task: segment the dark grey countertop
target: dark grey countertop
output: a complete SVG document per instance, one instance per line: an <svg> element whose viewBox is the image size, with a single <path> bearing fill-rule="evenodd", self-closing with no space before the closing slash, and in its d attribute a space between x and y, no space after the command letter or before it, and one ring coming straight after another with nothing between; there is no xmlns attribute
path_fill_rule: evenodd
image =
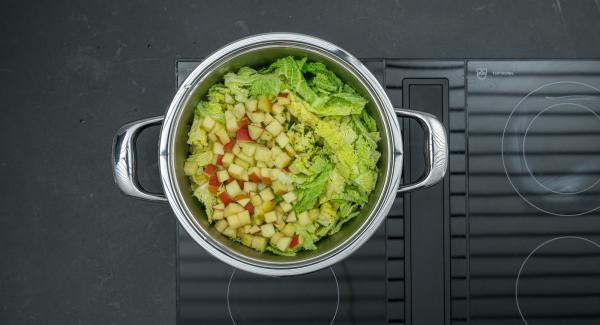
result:
<svg viewBox="0 0 600 325"><path fill-rule="evenodd" d="M563 1L483 0L459 1L311 1L299 2L259 1L58 1L34 2L3 1L0 5L0 97L1 101L0 142L5 151L0 163L0 324L175 324L175 219L167 205L144 202L128 198L119 193L112 179L110 159L112 138L116 130L126 122L163 113L175 91L175 61L180 58L201 58L224 44L246 35L271 31L290 31L312 34L334 42L360 57L419 58L600 58L600 0ZM156 137L159 132L155 129L144 134L139 145L143 182L153 189L159 188L156 154Z"/></svg>

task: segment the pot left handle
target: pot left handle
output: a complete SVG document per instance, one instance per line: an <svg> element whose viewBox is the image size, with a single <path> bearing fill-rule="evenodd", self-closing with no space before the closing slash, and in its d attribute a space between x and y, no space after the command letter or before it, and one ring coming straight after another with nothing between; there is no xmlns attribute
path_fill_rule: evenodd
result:
<svg viewBox="0 0 600 325"><path fill-rule="evenodd" d="M158 201L163 202L167 200L163 194L151 193L142 188L139 182L136 167L136 144L139 133L146 128L151 126L160 125L163 120L163 116L159 116L136 121L123 125L118 131L113 140L113 151L112 155L113 173L116 184L123 193L130 196L151 201Z"/></svg>

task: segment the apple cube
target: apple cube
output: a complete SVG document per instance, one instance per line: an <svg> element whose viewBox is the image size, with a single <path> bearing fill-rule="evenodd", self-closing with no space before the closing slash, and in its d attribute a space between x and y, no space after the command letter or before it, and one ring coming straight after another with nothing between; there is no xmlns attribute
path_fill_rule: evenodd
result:
<svg viewBox="0 0 600 325"><path fill-rule="evenodd" d="M287 212L291 211L293 207L292 206L290 203L284 201L279 204L283 211L287 213Z"/></svg>
<svg viewBox="0 0 600 325"><path fill-rule="evenodd" d="M271 237L270 242L271 244L276 245L279 240L283 237L283 234L281 232L277 232Z"/></svg>
<svg viewBox="0 0 600 325"><path fill-rule="evenodd" d="M229 165L228 170L229 174L233 177L239 179L241 178L245 171L245 169L241 166L234 163L233 163ZM229 194L232 195L232 194L230 192ZM238 194L233 194L233 195L237 195Z"/></svg>
<svg viewBox="0 0 600 325"><path fill-rule="evenodd" d="M296 222L297 220L296 215L294 211L291 211L287 216L285 220L285 221L289 223L292 222Z"/></svg>
<svg viewBox="0 0 600 325"><path fill-rule="evenodd" d="M272 211L276 206L276 202L274 201L264 201L261 206L261 210L263 214Z"/></svg>
<svg viewBox="0 0 600 325"><path fill-rule="evenodd" d="M212 220L220 220L224 218L224 214L223 210L215 210L213 211Z"/></svg>
<svg viewBox="0 0 600 325"><path fill-rule="evenodd" d="M236 117L235 117L231 111L227 110L226 112L225 110L225 125L228 132L236 132L238 129L238 125Z"/></svg>
<svg viewBox="0 0 600 325"><path fill-rule="evenodd" d="M264 167L267 167L265 162L259 161L256 162L256 167L262 167L260 168Z"/></svg>
<svg viewBox="0 0 600 325"><path fill-rule="evenodd" d="M242 191L237 181L234 180L226 185L225 188L225 189L227 193L230 197L234 197L242 192Z"/></svg>
<svg viewBox="0 0 600 325"><path fill-rule="evenodd" d="M263 146L257 146L254 157L256 160L257 161L267 162L271 160L271 151L267 148ZM266 134L266 131L265 133L262 134Z"/></svg>
<svg viewBox="0 0 600 325"><path fill-rule="evenodd" d="M267 142L271 141L273 139L273 135L268 132L263 132L260 137L260 140L263 140Z"/></svg>
<svg viewBox="0 0 600 325"><path fill-rule="evenodd" d="M298 223L300 223L302 225L308 225L312 223L312 221L309 216L308 214L309 213L305 211L297 215Z"/></svg>
<svg viewBox="0 0 600 325"><path fill-rule="evenodd" d="M243 211L237 214L238 219L240 223L241 226L247 225L251 223L251 219L248 211L244 209Z"/></svg>
<svg viewBox="0 0 600 325"><path fill-rule="evenodd" d="M226 182L229 178L229 175L227 171L226 170L222 170L217 172L217 177L219 182L222 183Z"/></svg>
<svg viewBox="0 0 600 325"><path fill-rule="evenodd" d="M276 143L282 148L285 148L289 143L289 137L283 132L282 131L275 139Z"/></svg>
<svg viewBox="0 0 600 325"><path fill-rule="evenodd" d="M297 198L297 196L295 192L291 191L291 192L286 193L282 195L282 199L283 198L285 202L290 203L294 202Z"/></svg>
<svg viewBox="0 0 600 325"><path fill-rule="evenodd" d="M286 119L284 115L282 114L276 114L275 116L274 114L274 119L280 123L282 124L285 123Z"/></svg>
<svg viewBox="0 0 600 325"><path fill-rule="evenodd" d="M291 144L288 143L285 147L285 151L291 156L295 156L296 153Z"/></svg>
<svg viewBox="0 0 600 325"><path fill-rule="evenodd" d="M291 237L295 234L296 226L293 224L286 224L281 231L285 236Z"/></svg>
<svg viewBox="0 0 600 325"><path fill-rule="evenodd" d="M215 229L220 232L222 233L228 226L228 224L226 220L222 219L215 224Z"/></svg>
<svg viewBox="0 0 600 325"><path fill-rule="evenodd" d="M229 104L233 104L235 102L233 97L228 93L225 93L224 98L225 103Z"/></svg>
<svg viewBox="0 0 600 325"><path fill-rule="evenodd" d="M254 236L247 234L245 234L241 236L241 243L246 246L251 247L252 241Z"/></svg>
<svg viewBox="0 0 600 325"><path fill-rule="evenodd" d="M236 142L233 147L232 149L232 153L235 155L238 155L241 151L241 149L239 143Z"/></svg>
<svg viewBox="0 0 600 325"><path fill-rule="evenodd" d="M222 233L226 236L230 238L235 238L236 236L236 229L231 227L232 226L228 226Z"/></svg>
<svg viewBox="0 0 600 325"><path fill-rule="evenodd" d="M241 205L245 207L249 202L250 204L250 198L242 198L236 201L236 202Z"/></svg>
<svg viewBox="0 0 600 325"><path fill-rule="evenodd" d="M260 231L261 231L261 228L260 227L256 225L252 225L249 229L249 233L254 234L255 234Z"/></svg>
<svg viewBox="0 0 600 325"><path fill-rule="evenodd" d="M206 131L210 131L214 127L216 122L211 118L208 116L207 116L203 119L202 124L202 128L206 130Z"/></svg>
<svg viewBox="0 0 600 325"><path fill-rule="evenodd" d="M288 249L291 243L292 238L290 237L283 237L277 242L276 246L279 250L284 251Z"/></svg>
<svg viewBox="0 0 600 325"><path fill-rule="evenodd" d="M262 200L265 201L272 201L275 197L271 189L272 188L266 187L268 188L263 189L259 194Z"/></svg>
<svg viewBox="0 0 600 325"><path fill-rule="evenodd" d="M315 208L308 211L309 217L312 220L310 221L315 221L318 217L320 214L320 210Z"/></svg>
<svg viewBox="0 0 600 325"><path fill-rule="evenodd" d="M245 192L256 192L257 190L257 184L253 182L244 182L244 188L243 188Z"/></svg>
<svg viewBox="0 0 600 325"><path fill-rule="evenodd" d="M274 161L274 165L277 167L282 169L288 166L291 162L291 157L285 153L282 152L282 153L275 157Z"/></svg>
<svg viewBox="0 0 600 325"><path fill-rule="evenodd" d="M274 136L280 135L279 134L283 129L282 125L279 122L275 120L274 120L268 124L265 129Z"/></svg>
<svg viewBox="0 0 600 325"><path fill-rule="evenodd" d="M224 166L228 167L229 166L233 163L235 156L231 153L228 152L223 155L223 157L222 162Z"/></svg>
<svg viewBox="0 0 600 325"><path fill-rule="evenodd" d="M272 224L265 224L260 227L261 229L261 234L263 237L270 238L275 234L275 229Z"/></svg>
<svg viewBox="0 0 600 325"><path fill-rule="evenodd" d="M184 171L185 175L191 176L195 174L198 169L198 163L196 162L190 162L186 161L184 164Z"/></svg>
<svg viewBox="0 0 600 325"><path fill-rule="evenodd" d="M233 108L232 112L234 116L235 116L237 120L241 119L246 113L245 105L242 103L237 103Z"/></svg>
<svg viewBox="0 0 600 325"><path fill-rule="evenodd" d="M276 222L278 217L277 212L273 211L270 211L264 214L265 222L270 223Z"/></svg>
<svg viewBox="0 0 600 325"><path fill-rule="evenodd" d="M267 239L263 237L259 236L254 236L251 245L251 247L257 250L262 251L266 248L267 243Z"/></svg>
<svg viewBox="0 0 600 325"><path fill-rule="evenodd" d="M287 192L287 185L286 185L279 181L274 181L271 186L274 193L278 195L280 195Z"/></svg>
<svg viewBox="0 0 600 325"><path fill-rule="evenodd" d="M286 105L290 104L290 100L289 96L278 96L277 99L277 103L281 105Z"/></svg>
<svg viewBox="0 0 600 325"><path fill-rule="evenodd" d="M254 112L249 114L248 115L249 119L254 123L260 123L264 121L265 119L265 114L261 112Z"/></svg>
<svg viewBox="0 0 600 325"><path fill-rule="evenodd" d="M252 112L256 111L257 107L257 100L255 99L248 99L245 104L246 111L251 112Z"/></svg>
<svg viewBox="0 0 600 325"><path fill-rule="evenodd" d="M226 144L230 142L230 138L225 129L221 128L220 128L214 132L220 142L223 144Z"/></svg>
<svg viewBox="0 0 600 325"><path fill-rule="evenodd" d="M281 104L277 103L276 103L272 105L272 112L277 115L283 113L284 109L284 108Z"/></svg>
<svg viewBox="0 0 600 325"><path fill-rule="evenodd" d="M253 140L257 140L261 135L263 133L263 129L260 127L253 124L250 124L248 127L249 134L250 136Z"/></svg>
<svg viewBox="0 0 600 325"><path fill-rule="evenodd" d="M241 144L240 142L241 152L244 154L250 157L253 157L255 153L256 149L256 145L255 143L247 142L242 142Z"/></svg>
<svg viewBox="0 0 600 325"><path fill-rule="evenodd" d="M213 153L216 155L223 155L224 153L223 145L219 142L214 142L213 145Z"/></svg>
<svg viewBox="0 0 600 325"><path fill-rule="evenodd" d="M214 210L223 210L225 209L225 205L222 203L220 203L214 206L213 207Z"/></svg>
<svg viewBox="0 0 600 325"><path fill-rule="evenodd" d="M236 229L241 225L239 218L237 214L233 215L231 215L227 217L226 218L229 225L229 227Z"/></svg>
<svg viewBox="0 0 600 325"><path fill-rule="evenodd" d="M210 141L220 141L214 132L210 132L209 134L208 132L208 137Z"/></svg>
<svg viewBox="0 0 600 325"><path fill-rule="evenodd" d="M272 115L268 113L265 113L265 115L264 119L263 124L267 125L271 123L271 122L275 120L274 119Z"/></svg>
<svg viewBox="0 0 600 325"><path fill-rule="evenodd" d="M272 107L272 103L271 102L268 98L267 96L261 95L260 97L259 95L257 106L258 109L264 112L271 112Z"/></svg>
<svg viewBox="0 0 600 325"><path fill-rule="evenodd" d="M238 203L232 202L224 209L224 216L227 217L232 216L230 215L235 215L243 211L245 211L245 209L240 205Z"/></svg>
<svg viewBox="0 0 600 325"><path fill-rule="evenodd" d="M252 193L250 195L251 202L254 207L260 207L262 204L262 200L258 194Z"/></svg>

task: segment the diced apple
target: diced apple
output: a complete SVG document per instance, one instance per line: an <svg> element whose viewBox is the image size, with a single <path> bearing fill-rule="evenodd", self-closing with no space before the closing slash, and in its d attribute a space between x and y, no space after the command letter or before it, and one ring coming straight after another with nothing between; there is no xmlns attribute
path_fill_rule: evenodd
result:
<svg viewBox="0 0 600 325"><path fill-rule="evenodd" d="M289 137L283 132L282 132L274 139L281 148L285 148L289 143Z"/></svg>
<svg viewBox="0 0 600 325"><path fill-rule="evenodd" d="M236 156L249 164L249 165L245 167L247 168L251 167L249 166L253 164L254 164L255 160L253 155L251 156L249 156L243 152L241 152Z"/></svg>
<svg viewBox="0 0 600 325"><path fill-rule="evenodd" d="M263 189L259 194L262 200L265 201L272 201L275 197L271 189L272 188L266 187L268 188Z"/></svg>
<svg viewBox="0 0 600 325"><path fill-rule="evenodd" d="M275 120L282 124L285 123L286 119L284 115L282 114L275 114L274 117Z"/></svg>
<svg viewBox="0 0 600 325"><path fill-rule="evenodd" d="M235 142L237 143L233 146L232 151L233 154L238 155L241 151L241 149L239 143Z"/></svg>
<svg viewBox="0 0 600 325"><path fill-rule="evenodd" d="M296 153L291 144L288 143L285 147L285 151L291 156L295 156Z"/></svg>
<svg viewBox="0 0 600 325"><path fill-rule="evenodd" d="M241 226L247 225L251 223L251 219L248 211L244 209L243 211L237 214L237 216Z"/></svg>
<svg viewBox="0 0 600 325"><path fill-rule="evenodd" d="M261 210L263 214L272 211L276 206L276 202L274 201L263 201L263 202L261 206Z"/></svg>
<svg viewBox="0 0 600 325"><path fill-rule="evenodd" d="M312 220L311 220L307 211L305 211L297 215L298 221L301 225L308 225L312 223Z"/></svg>
<svg viewBox="0 0 600 325"><path fill-rule="evenodd" d="M233 163L229 165L228 170L229 174L233 177L237 179L240 179L242 176L245 170L243 167L234 163ZM234 196L240 193L235 193L237 194L233 194ZM232 195L231 192L230 195Z"/></svg>
<svg viewBox="0 0 600 325"><path fill-rule="evenodd" d="M261 229L261 234L263 237L270 238L275 234L275 230L272 224L265 224L260 227Z"/></svg>
<svg viewBox="0 0 600 325"><path fill-rule="evenodd" d="M286 236L291 237L294 235L296 228L297 227L293 224L286 224L282 230L280 231Z"/></svg>
<svg viewBox="0 0 600 325"><path fill-rule="evenodd" d="M277 103L276 103L272 105L272 112L277 115L283 113L284 109L284 108L281 104Z"/></svg>
<svg viewBox="0 0 600 325"><path fill-rule="evenodd" d="M264 250L266 247L267 243L267 239L263 237L259 236L254 236L252 242L251 247L259 251L264 251Z"/></svg>
<svg viewBox="0 0 600 325"><path fill-rule="evenodd" d="M287 216L285 220L285 221L289 223L292 222L296 222L297 220L296 215L294 211L291 211Z"/></svg>
<svg viewBox="0 0 600 325"><path fill-rule="evenodd" d="M284 251L288 249L291 243L292 239L291 237L282 237L277 243L276 245L279 250Z"/></svg>
<svg viewBox="0 0 600 325"><path fill-rule="evenodd" d="M224 215L224 214L223 210L214 210L213 212L212 219L214 220L218 220L223 219Z"/></svg>
<svg viewBox="0 0 600 325"><path fill-rule="evenodd" d="M290 203L284 201L279 204L283 210L283 211L287 213L287 212L291 211L293 207L292 206Z"/></svg>
<svg viewBox="0 0 600 325"><path fill-rule="evenodd" d="M255 234L260 231L261 231L260 227L256 225L251 225L249 229L249 233L254 234Z"/></svg>
<svg viewBox="0 0 600 325"><path fill-rule="evenodd" d="M262 132L262 134L260 136L259 140L264 140L265 142L269 142L273 139L273 135L268 132Z"/></svg>
<svg viewBox="0 0 600 325"><path fill-rule="evenodd" d="M225 170L220 170L222 171L218 171L217 174L218 181L221 183L223 183L229 179L229 175L227 171Z"/></svg>
<svg viewBox="0 0 600 325"><path fill-rule="evenodd" d="M256 149L256 144L251 142L242 142L240 143L241 151L242 153L248 156L253 157L255 153Z"/></svg>
<svg viewBox="0 0 600 325"><path fill-rule="evenodd" d="M226 236L230 238L232 238L236 237L236 229L231 227L232 226L228 226L222 233Z"/></svg>
<svg viewBox="0 0 600 325"><path fill-rule="evenodd" d="M271 237L270 242L272 245L276 245L279 240L283 237L283 234L281 232L277 232Z"/></svg>
<svg viewBox="0 0 600 325"><path fill-rule="evenodd" d="M224 153L223 145L219 142L214 142L213 145L213 153L216 155L223 155Z"/></svg>
<svg viewBox="0 0 600 325"><path fill-rule="evenodd" d="M219 128L219 129L215 131L215 134L220 142L222 143L220 144L226 144L230 142L230 138L225 129L221 128Z"/></svg>
<svg viewBox="0 0 600 325"><path fill-rule="evenodd" d="M230 215L235 215L245 210L242 206L237 203L233 202L226 206L226 207L224 211L224 216L227 217L232 216Z"/></svg>
<svg viewBox="0 0 600 325"><path fill-rule="evenodd" d="M248 124L248 129L250 137L254 140L256 140L260 137L263 132L263 130L261 127L251 124L249 126Z"/></svg>
<svg viewBox="0 0 600 325"><path fill-rule="evenodd" d="M277 212L273 211L269 211L264 214L265 220L265 222L270 223L276 222L277 220Z"/></svg>
<svg viewBox="0 0 600 325"><path fill-rule="evenodd" d="M247 234L243 234L245 235L241 236L241 243L246 246L251 247L253 239L254 236Z"/></svg>
<svg viewBox="0 0 600 325"><path fill-rule="evenodd" d="M266 163L261 161L257 161L256 163L256 167L261 167L259 168L266 167L267 167Z"/></svg>
<svg viewBox="0 0 600 325"><path fill-rule="evenodd" d="M262 167L261 169L260 167L260 176L262 177L266 177L271 178L271 169L266 167Z"/></svg>
<svg viewBox="0 0 600 325"><path fill-rule="evenodd" d="M236 132L238 129L237 119L236 118L231 111L225 111L225 125L228 132Z"/></svg>
<svg viewBox="0 0 600 325"><path fill-rule="evenodd" d="M287 192L287 186L281 182L279 181L274 181L271 186L275 194L280 195Z"/></svg>
<svg viewBox="0 0 600 325"><path fill-rule="evenodd" d="M224 98L225 103L229 104L233 104L235 102L233 97L228 93L225 93Z"/></svg>
<svg viewBox="0 0 600 325"><path fill-rule="evenodd" d="M226 191L230 197L234 197L242 192L242 191L237 181L234 180L226 185L225 188Z"/></svg>
<svg viewBox="0 0 600 325"><path fill-rule="evenodd" d="M215 141L220 141L214 132L210 132L209 134L208 132L208 136L209 140L214 142Z"/></svg>
<svg viewBox="0 0 600 325"><path fill-rule="evenodd" d="M266 125L270 124L270 123L275 120L274 119L272 115L268 113L265 113L263 124Z"/></svg>
<svg viewBox="0 0 600 325"><path fill-rule="evenodd" d="M250 195L251 202L254 207L260 207L262 204L262 200L258 194L252 193Z"/></svg>
<svg viewBox="0 0 600 325"><path fill-rule="evenodd" d="M265 121L265 114L261 112L255 112L248 114L249 119L254 123L260 123Z"/></svg>
<svg viewBox="0 0 600 325"><path fill-rule="evenodd" d="M282 195L282 199L283 198L285 202L290 203L294 202L297 198L297 196L295 192L291 191L291 192L286 193Z"/></svg>
<svg viewBox="0 0 600 325"><path fill-rule="evenodd" d="M225 205L222 203L220 203L214 206L213 207L214 210L223 210L225 209Z"/></svg>
<svg viewBox="0 0 600 325"><path fill-rule="evenodd" d="M248 99L245 103L245 107L248 112L252 112L256 111L257 107L257 100L255 99Z"/></svg>
<svg viewBox="0 0 600 325"><path fill-rule="evenodd" d="M291 157L285 153L282 152L282 153L275 157L274 161L274 165L279 168L282 169L288 166L291 162Z"/></svg>
<svg viewBox="0 0 600 325"><path fill-rule="evenodd" d="M249 202L250 204L250 198L243 198L245 199L240 199L236 201L239 204L245 207Z"/></svg>
<svg viewBox="0 0 600 325"><path fill-rule="evenodd" d="M290 100L289 96L283 96L279 95L277 98L277 103L282 105L286 105L290 104Z"/></svg>
<svg viewBox="0 0 600 325"><path fill-rule="evenodd" d="M228 224L226 220L222 219L215 224L215 229L220 232L223 232L228 226Z"/></svg>
<svg viewBox="0 0 600 325"><path fill-rule="evenodd" d="M222 162L223 166L228 167L233 163L235 157L232 153L228 152L223 155Z"/></svg>
<svg viewBox="0 0 600 325"><path fill-rule="evenodd" d="M271 155L272 157L276 157L280 154L284 152L277 146L273 146L271 149Z"/></svg>
<svg viewBox="0 0 600 325"><path fill-rule="evenodd" d="M233 215L227 216L226 218L229 225L229 227L236 229L241 225L239 218L237 214L235 214Z"/></svg>
<svg viewBox="0 0 600 325"><path fill-rule="evenodd" d="M246 113L245 105L242 103L237 103L233 108L232 112L235 117L239 120L243 117Z"/></svg>
<svg viewBox="0 0 600 325"><path fill-rule="evenodd" d="M257 190L257 184L253 182L244 182L244 185L243 190L246 192L256 192Z"/></svg>
<svg viewBox="0 0 600 325"><path fill-rule="evenodd" d="M264 112L271 112L272 108L272 104L268 97L263 95L261 95L260 97L259 95L257 106L258 109Z"/></svg>
<svg viewBox="0 0 600 325"><path fill-rule="evenodd" d="M274 120L268 124L265 129L274 136L277 136L283 129L282 125L278 122L278 121Z"/></svg>
<svg viewBox="0 0 600 325"><path fill-rule="evenodd" d="M271 151L267 148L263 146L257 146L256 150L255 151L255 159L258 161L267 162L271 160ZM262 133L265 134L267 133Z"/></svg>
<svg viewBox="0 0 600 325"><path fill-rule="evenodd" d="M210 131L214 127L216 122L211 118L208 116L204 117L204 118L202 122L202 126L206 131Z"/></svg>
<svg viewBox="0 0 600 325"><path fill-rule="evenodd" d="M239 166L243 168L244 170L250 166L251 165L247 162L243 160L238 157L237 156L234 160L234 164ZM239 179L242 179L243 177L243 173L241 176L237 178Z"/></svg>

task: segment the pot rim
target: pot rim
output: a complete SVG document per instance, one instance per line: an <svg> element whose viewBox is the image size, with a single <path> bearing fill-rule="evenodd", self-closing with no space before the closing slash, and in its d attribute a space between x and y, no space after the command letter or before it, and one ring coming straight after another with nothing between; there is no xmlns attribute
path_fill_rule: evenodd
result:
<svg viewBox="0 0 600 325"><path fill-rule="evenodd" d="M400 180L402 169L402 139L399 124L388 96L377 80L363 64L348 52L331 43L315 37L296 33L267 33L247 37L226 45L203 60L186 79L176 93L165 115L160 135L159 150L159 160L162 183L167 198L180 224L193 239L212 255L231 266L253 273L272 276L298 275L316 271L335 264L351 254L369 239L383 222L393 203ZM388 152L389 158L384 171L383 185L378 197L371 198L377 200L371 211L357 230L328 251L308 259L285 262L273 261L267 262L246 256L227 248L215 240L200 227L193 224L194 217L184 202L177 184L174 159L169 153L173 152L175 141L175 131L180 120L186 99L211 71L235 57L257 49L262 49L268 47L296 48L314 52L319 55L327 57L335 61L350 72L367 89L381 116L384 128L389 131L388 142Z"/></svg>

